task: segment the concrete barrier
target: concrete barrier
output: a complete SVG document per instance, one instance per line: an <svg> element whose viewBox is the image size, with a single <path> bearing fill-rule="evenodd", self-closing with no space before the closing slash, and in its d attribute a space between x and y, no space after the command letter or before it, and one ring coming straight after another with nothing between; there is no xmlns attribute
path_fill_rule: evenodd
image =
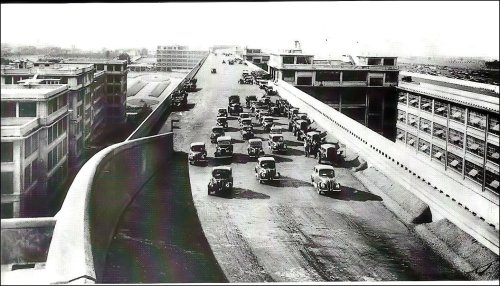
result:
<svg viewBox="0 0 500 286"><path fill-rule="evenodd" d="M144 184L171 156L173 151L173 133L168 133L155 136L132 140L110 146L96 154L85 164L77 175L71 186L61 209L55 216L57 220L49 250L46 265L47 276L51 278L51 283L67 283L74 281L99 282L105 261L107 250L115 232L116 226L124 210Z"/></svg>
<svg viewBox="0 0 500 286"><path fill-rule="evenodd" d="M209 54L207 52L207 55L199 61L197 65L185 76L171 92L168 96L163 99L149 115L131 134L126 140L129 140L141 138L141 137L153 135L155 128L160 121L165 118L170 114L171 110L171 97L173 93L179 91L183 86L186 82L195 77L197 73L201 67L204 63Z"/></svg>
<svg viewBox="0 0 500 286"><path fill-rule="evenodd" d="M293 105L300 108L301 112L305 112L323 128L329 132L333 133L338 139L364 157L369 164L374 166L392 179L401 184L430 206L433 211L437 211L441 216L445 217L497 254L499 250L498 228L499 224L499 213L498 196L496 201L492 201L478 194L461 183L448 176L445 172L424 161L413 152L402 147L344 115L318 100L303 92L286 82L278 80L276 84L279 94ZM429 185L447 195L446 197L438 192L432 194L427 191ZM497 228L492 231L480 218ZM458 203L462 204L465 208L458 209ZM476 213L477 217L472 216L472 212Z"/></svg>

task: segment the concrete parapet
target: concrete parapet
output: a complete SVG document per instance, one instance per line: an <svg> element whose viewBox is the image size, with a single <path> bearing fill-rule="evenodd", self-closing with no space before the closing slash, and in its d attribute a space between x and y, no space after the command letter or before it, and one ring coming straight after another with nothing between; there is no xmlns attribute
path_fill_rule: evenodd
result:
<svg viewBox="0 0 500 286"><path fill-rule="evenodd" d="M123 211L140 189L166 161L170 160L173 150L173 133L168 133L155 136L132 140L110 146L93 156L82 168L71 185L61 210L56 215L57 221L47 258L46 269L52 283L68 283L75 280L82 279L99 282L101 277L108 247L114 235L116 226Z"/></svg>

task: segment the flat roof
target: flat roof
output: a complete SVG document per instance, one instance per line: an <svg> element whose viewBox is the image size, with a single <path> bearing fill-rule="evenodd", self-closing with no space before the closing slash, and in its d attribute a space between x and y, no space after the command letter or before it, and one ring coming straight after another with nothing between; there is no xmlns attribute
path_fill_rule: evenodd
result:
<svg viewBox="0 0 500 286"><path fill-rule="evenodd" d="M64 84L56 84L52 85L42 84L30 84L26 85L14 84L3 84L0 90L1 100L19 100L23 99L40 100L46 99L51 97L57 94L62 93L68 90L68 85Z"/></svg>
<svg viewBox="0 0 500 286"><path fill-rule="evenodd" d="M36 74L47 75L76 75L94 69L93 64L82 64L70 63L72 64L64 63L53 63L49 66L45 67L20 68L8 67L6 68L2 66L1 73L3 75L25 75L27 74L32 75Z"/></svg>
<svg viewBox="0 0 500 286"><path fill-rule="evenodd" d="M400 81L397 88L403 90L410 91L425 95L468 106L491 111L498 113L500 111L499 106L499 102L497 97L476 93L448 87L425 83L409 83Z"/></svg>
<svg viewBox="0 0 500 286"><path fill-rule="evenodd" d="M96 58L98 59L79 58L75 58L73 59L66 59L61 63L66 63L64 64L71 63L79 63L100 64L123 64L127 63L127 60L105 59Z"/></svg>
<svg viewBox="0 0 500 286"><path fill-rule="evenodd" d="M400 74L402 76L409 76L419 78L443 82L470 87L492 91L498 94L499 92L499 86L497 85L488 84L469 81L452 78L450 78L443 76L439 76L424 74L405 71L401 71Z"/></svg>

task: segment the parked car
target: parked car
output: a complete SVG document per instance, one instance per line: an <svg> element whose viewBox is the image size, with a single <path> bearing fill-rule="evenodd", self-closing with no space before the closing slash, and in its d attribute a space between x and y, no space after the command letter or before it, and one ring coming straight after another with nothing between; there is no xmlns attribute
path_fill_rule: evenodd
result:
<svg viewBox="0 0 500 286"><path fill-rule="evenodd" d="M277 126L273 125L275 126L272 126L270 130L270 134L282 134L282 130L281 127Z"/></svg>
<svg viewBox="0 0 500 286"><path fill-rule="evenodd" d="M252 126L253 128L252 119L250 118L245 118L241 120L240 123L240 127L247 126Z"/></svg>
<svg viewBox="0 0 500 286"><path fill-rule="evenodd" d="M221 194L226 194L232 191L233 187L232 167L227 166L220 166L212 168L212 176L208 184L208 195Z"/></svg>
<svg viewBox="0 0 500 286"><path fill-rule="evenodd" d="M272 157L259 157L257 163L255 167L255 173L256 179L258 179L260 184L261 183L267 181L275 181L279 180L281 176L279 172L276 171L276 163L274 158Z"/></svg>
<svg viewBox="0 0 500 286"><path fill-rule="evenodd" d="M251 96L247 96L245 97L246 105L247 108L251 108L251 102L255 101L255 102L257 101L257 97L254 95L249 95Z"/></svg>
<svg viewBox="0 0 500 286"><path fill-rule="evenodd" d="M257 139L253 138L255 139L249 139L248 144L247 150L249 157L253 158L258 157L261 155L264 155L264 153L262 141L261 139Z"/></svg>
<svg viewBox="0 0 500 286"><path fill-rule="evenodd" d="M227 117L228 115L227 110L223 108L219 108L217 113L217 117Z"/></svg>
<svg viewBox="0 0 500 286"><path fill-rule="evenodd" d="M240 103L240 97L237 95L232 95L229 97L228 104L228 113L231 115L239 115L240 112L243 112L243 109Z"/></svg>
<svg viewBox="0 0 500 286"><path fill-rule="evenodd" d="M321 144L320 148L319 148L317 156L318 160L318 163L327 162L330 164L336 164L341 160L342 156L342 151L338 150L341 148L338 144L324 143L326 144Z"/></svg>
<svg viewBox="0 0 500 286"><path fill-rule="evenodd" d="M216 69L214 68L212 68L211 71L212 74L216 74Z"/></svg>
<svg viewBox="0 0 500 286"><path fill-rule="evenodd" d="M212 128L212 131L210 137L211 143L216 143L218 137L226 135L225 134L225 132L222 126L216 126Z"/></svg>
<svg viewBox="0 0 500 286"><path fill-rule="evenodd" d="M341 188L340 184L336 181L334 168L332 166L319 164L314 167L311 176L311 181L315 190L321 195L327 192L340 192Z"/></svg>
<svg viewBox="0 0 500 286"><path fill-rule="evenodd" d="M227 117L217 117L216 125L219 126L223 127L225 132L226 130L227 132L228 126Z"/></svg>
<svg viewBox="0 0 500 286"><path fill-rule="evenodd" d="M250 139L254 137L253 127L250 125L243 125L240 130L243 140L245 140Z"/></svg>
<svg viewBox="0 0 500 286"><path fill-rule="evenodd" d="M251 116L251 114L247 112L241 112L239 115L239 116L238 120L241 125L241 120L244 119L250 118Z"/></svg>
<svg viewBox="0 0 500 286"><path fill-rule="evenodd" d="M201 162L206 163L207 161L207 154L206 147L204 142L192 142L190 146L190 150L188 158L190 164L196 164Z"/></svg>
<svg viewBox="0 0 500 286"><path fill-rule="evenodd" d="M276 152L284 153L287 149L287 146L285 142L282 134L269 134L268 146L271 152L271 153Z"/></svg>
<svg viewBox="0 0 500 286"><path fill-rule="evenodd" d="M221 136L217 138L217 143L216 150L214 154L216 158L220 159L225 158L232 158L233 154L233 149L232 140L231 136Z"/></svg>
<svg viewBox="0 0 500 286"><path fill-rule="evenodd" d="M272 127L274 122L274 118L270 116L263 116L261 121L262 123L263 129L268 132L270 131L271 127Z"/></svg>

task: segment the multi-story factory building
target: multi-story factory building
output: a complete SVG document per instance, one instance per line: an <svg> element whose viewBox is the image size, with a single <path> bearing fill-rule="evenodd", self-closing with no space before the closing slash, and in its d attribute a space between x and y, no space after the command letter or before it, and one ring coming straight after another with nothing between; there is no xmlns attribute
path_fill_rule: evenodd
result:
<svg viewBox="0 0 500 286"><path fill-rule="evenodd" d="M208 54L208 51L200 50L189 50L187 46L173 45L168 46L158 46L156 55L157 59L157 63L156 66L158 71L170 71L176 69L192 69L202 58Z"/></svg>
<svg viewBox="0 0 500 286"><path fill-rule="evenodd" d="M498 86L453 79L445 77L402 72L398 88L399 94L397 109L398 114L397 129L397 142L424 158L447 171L448 175L456 180L461 182L482 196L498 203L499 172L499 101Z"/></svg>
<svg viewBox="0 0 500 286"><path fill-rule="evenodd" d="M28 83L24 84L2 84L1 91L1 185L2 192L1 199L1 206L2 218L23 217L30 217L44 215L44 210L49 206L44 203L49 202L51 197L56 196L56 191L65 181L68 174L68 161L69 127L68 100L70 91L67 84L47 84Z"/></svg>

